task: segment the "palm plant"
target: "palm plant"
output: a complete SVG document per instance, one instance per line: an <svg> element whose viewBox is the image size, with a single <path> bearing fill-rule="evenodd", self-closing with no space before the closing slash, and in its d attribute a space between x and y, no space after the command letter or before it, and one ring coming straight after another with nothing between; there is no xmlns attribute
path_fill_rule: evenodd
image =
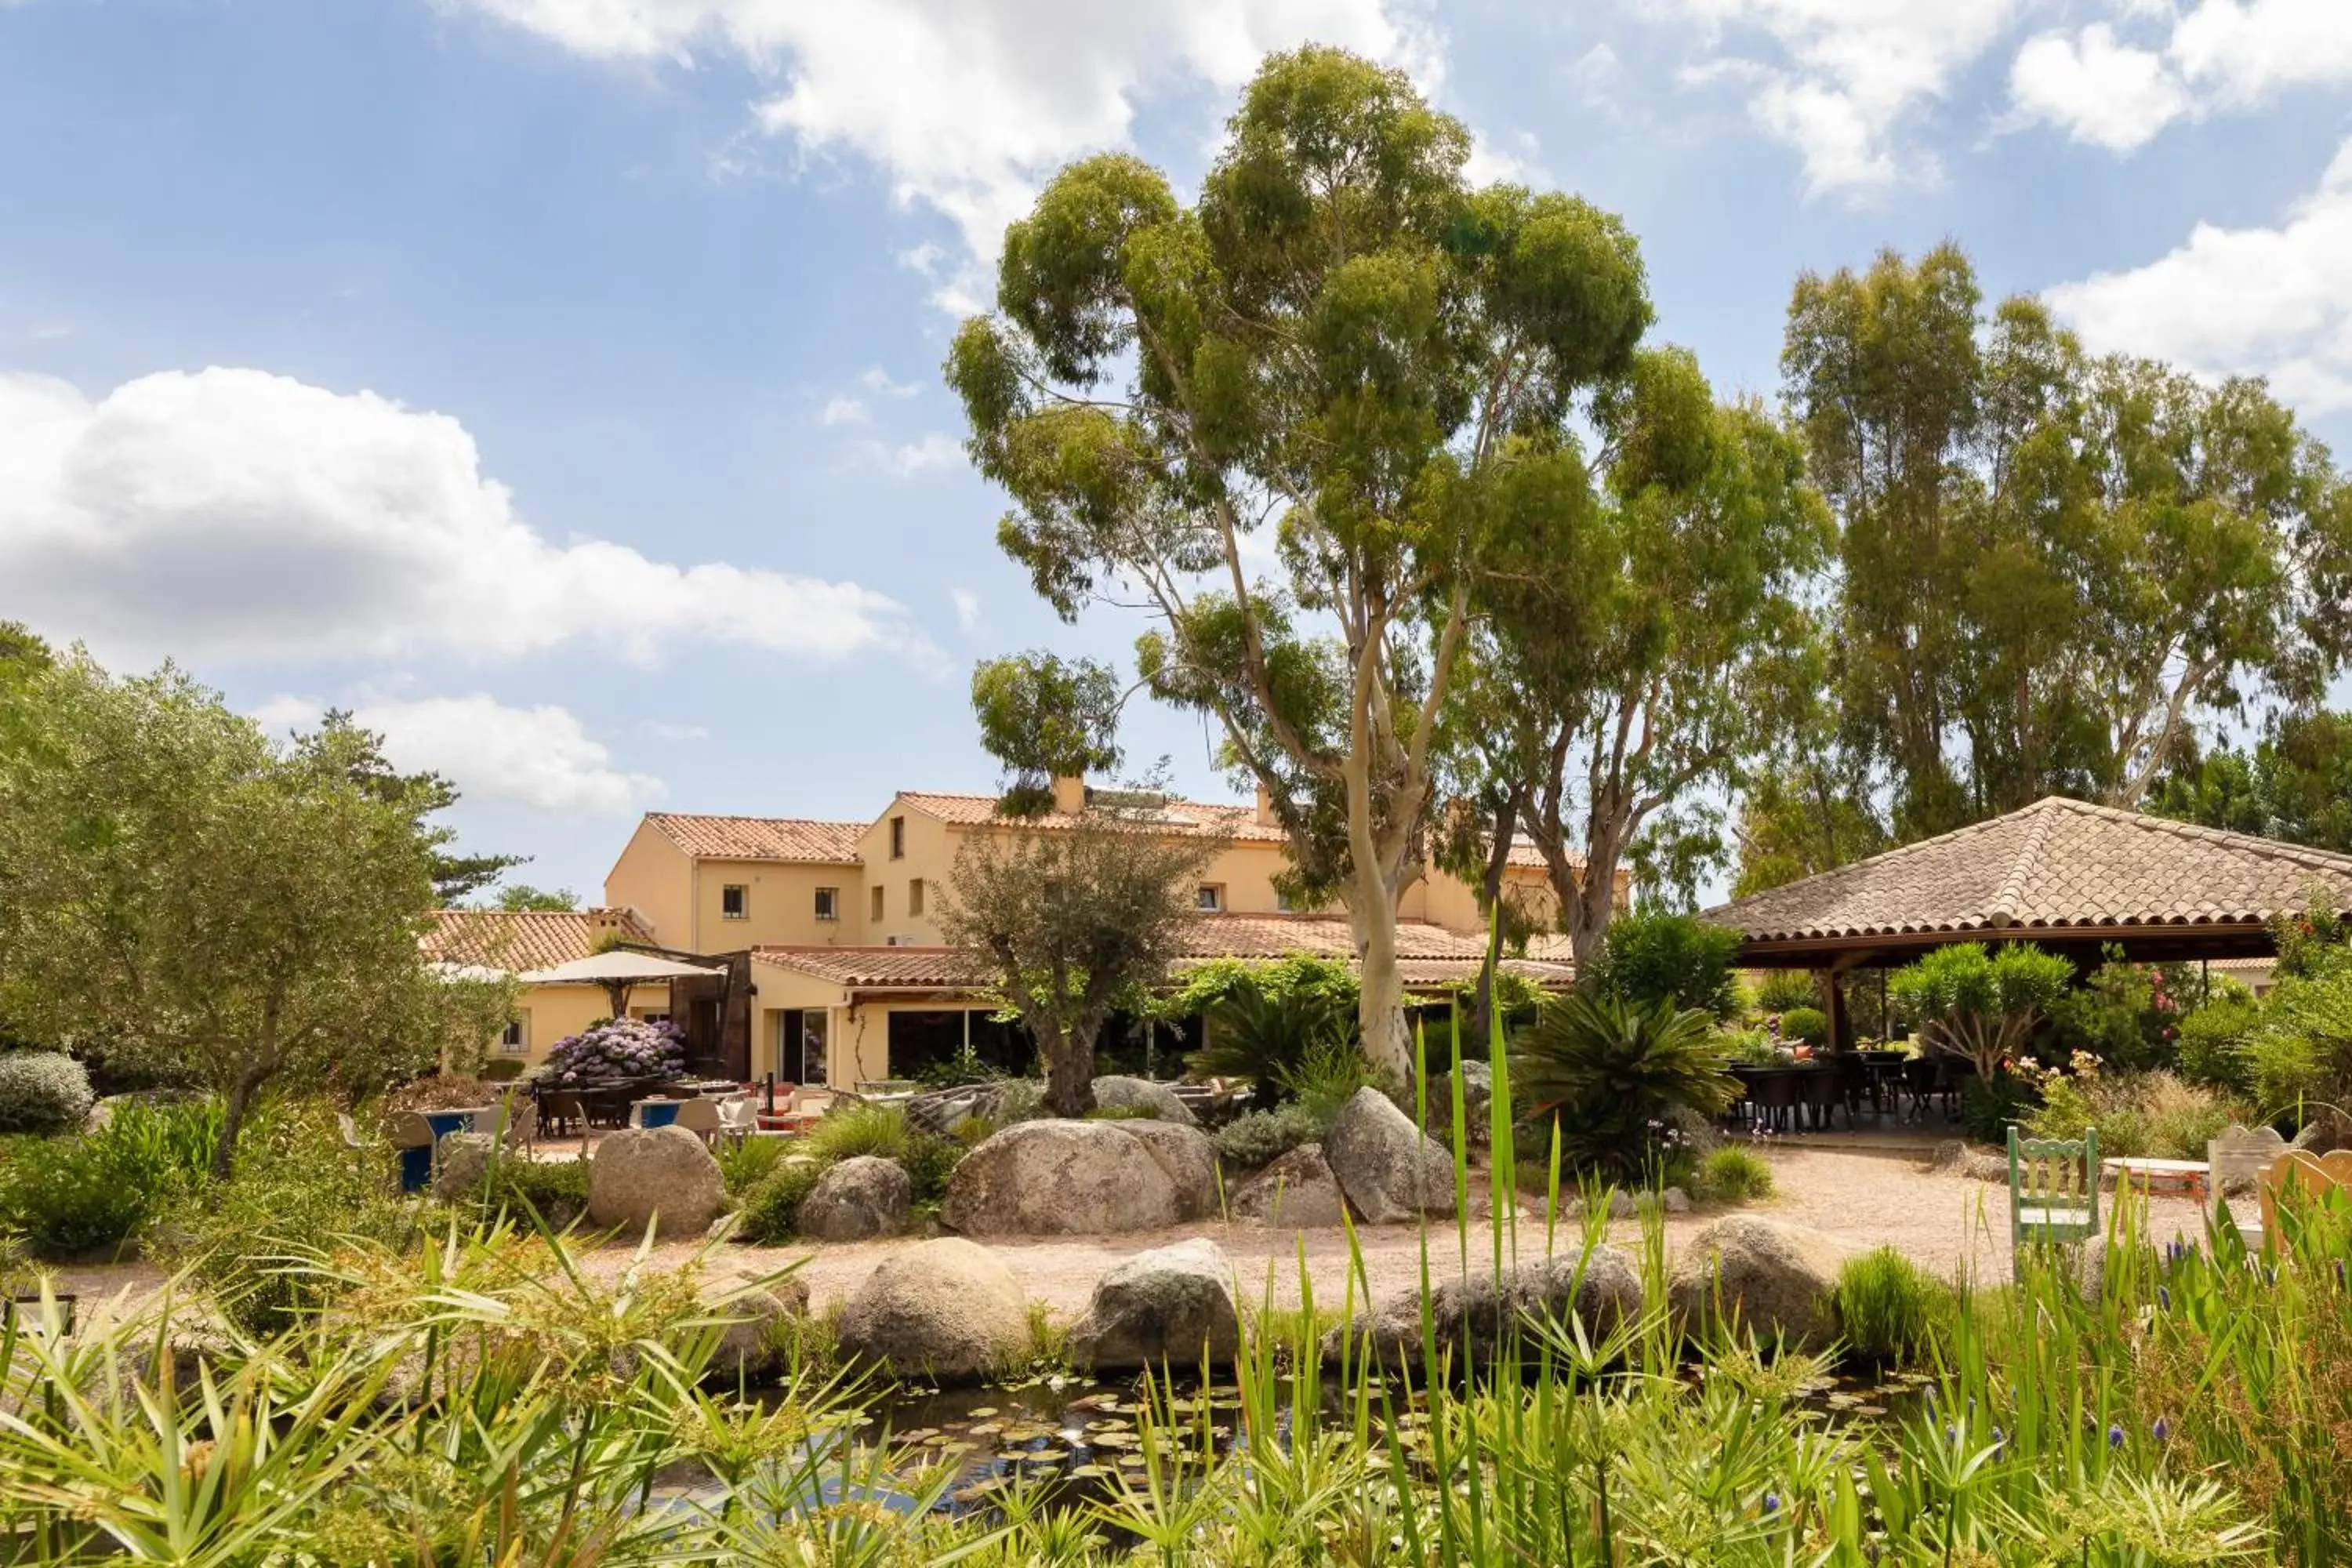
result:
<svg viewBox="0 0 2352 1568"><path fill-rule="evenodd" d="M1738 1093L1706 1011L1678 1008L1670 997L1643 1003L1614 994L1588 994L1579 992L1551 1001L1517 1037L1510 1070L1529 1121L1557 1125L1564 1152L1579 1163L1637 1177L1654 1151L1660 1131L1720 1114Z"/></svg>
<svg viewBox="0 0 2352 1568"><path fill-rule="evenodd" d="M1255 1103L1262 1107L1287 1100L1312 1067L1352 1047L1356 1015L1353 1004L1321 992L1300 988L1277 991L1265 988L1255 976L1242 976L1207 1013L1204 1046L1187 1058L1188 1069L1199 1077L1247 1078L1253 1085Z"/></svg>

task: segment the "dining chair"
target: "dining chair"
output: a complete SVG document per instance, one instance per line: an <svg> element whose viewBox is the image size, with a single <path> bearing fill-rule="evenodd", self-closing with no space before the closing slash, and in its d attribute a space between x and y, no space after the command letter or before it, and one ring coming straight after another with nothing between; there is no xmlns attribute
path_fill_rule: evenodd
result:
<svg viewBox="0 0 2352 1568"><path fill-rule="evenodd" d="M694 1133L707 1145L714 1142L723 1129L719 1103L707 1098L698 1097L679 1102L672 1124Z"/></svg>

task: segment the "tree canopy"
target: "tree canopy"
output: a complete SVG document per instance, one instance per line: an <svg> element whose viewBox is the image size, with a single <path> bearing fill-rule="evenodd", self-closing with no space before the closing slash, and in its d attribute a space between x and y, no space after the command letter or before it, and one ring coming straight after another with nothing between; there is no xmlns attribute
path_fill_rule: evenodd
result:
<svg viewBox="0 0 2352 1568"><path fill-rule="evenodd" d="M1210 717L1237 773L1270 792L1302 880L1336 890L1348 910L1363 965L1360 1021L1369 1047L1394 1068L1410 1065L1395 956L1395 901L1422 870L1441 712L1472 629L1478 563L1530 510L1578 508L1591 483L1569 440L1569 420L1631 374L1652 314L1636 244L1618 220L1571 196L1466 182L1467 131L1427 104L1404 76L1334 49L1310 47L1270 57L1247 89L1195 204L1181 205L1161 174L1129 155L1097 156L1062 171L1005 237L995 311L963 325L947 364L970 421L972 460L1014 500L998 540L1066 619L1105 596L1143 605L1156 623L1138 645L1140 675L1158 697Z"/></svg>
<svg viewBox="0 0 2352 1568"><path fill-rule="evenodd" d="M2341 853L2352 853L2352 714L2324 710L2275 714L2251 745L2224 744L2201 752L2191 747L2158 784L2150 808L2163 815L2209 826L2257 835Z"/></svg>
<svg viewBox="0 0 2352 1568"><path fill-rule="evenodd" d="M975 668L970 691L983 746L1012 775L1003 801L1007 816L1036 815L1051 806L1054 778L1108 773L1118 767L1123 756L1116 739L1123 694L1111 668L1089 659L1065 660L1048 652L1035 651L982 661Z"/></svg>
<svg viewBox="0 0 2352 1568"><path fill-rule="evenodd" d="M357 763L376 754L374 736L338 722L282 749L177 669L119 680L77 652L21 686L0 685L0 1032L191 1074L226 1097L222 1171L256 1095L283 1078L367 1088L429 1068L452 1037L478 1048L512 1009L510 987L445 981L427 968L418 943L435 900L432 840L408 798L369 787Z"/></svg>

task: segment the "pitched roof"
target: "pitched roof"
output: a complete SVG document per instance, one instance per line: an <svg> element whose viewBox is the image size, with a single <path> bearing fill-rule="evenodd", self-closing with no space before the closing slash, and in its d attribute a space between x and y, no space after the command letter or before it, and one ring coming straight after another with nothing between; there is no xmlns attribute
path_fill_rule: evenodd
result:
<svg viewBox="0 0 2352 1568"><path fill-rule="evenodd" d="M692 858L713 859L756 860L815 864L859 864L859 845L867 824L804 819L663 813L646 813L646 820Z"/></svg>
<svg viewBox="0 0 2352 1568"><path fill-rule="evenodd" d="M1717 907L1705 918L1740 930L1751 942L1867 936L2042 931L2057 934L2119 926L2252 925L2305 907L2316 886L2342 910L2352 910L2352 858L2054 796L2012 813Z"/></svg>
<svg viewBox="0 0 2352 1568"><path fill-rule="evenodd" d="M590 956L600 931L617 927L628 940L651 944L654 936L631 910L521 910L445 909L435 911L435 922L421 941L428 961L493 967L516 973L550 967Z"/></svg>
<svg viewBox="0 0 2352 1568"><path fill-rule="evenodd" d="M952 989L985 982L966 950L937 945L888 947L763 947L753 949L754 959L791 968L851 989ZM1278 959L1302 953L1354 963L1353 936L1344 918L1323 915L1224 915L1192 916L1179 941L1178 968L1219 958ZM1474 975L1484 955L1483 939L1423 922L1402 921L1398 932L1401 975L1407 984L1444 984ZM1505 968L1543 984L1565 985L1575 973L1562 954L1505 962Z"/></svg>
<svg viewBox="0 0 2352 1568"><path fill-rule="evenodd" d="M1257 822L1254 807L1235 804L1197 802L1172 798L1162 800L1154 811L1129 813L1126 820L1163 827L1172 832L1215 834L1246 841L1282 843L1286 837L1281 828ZM997 795L901 791L896 800L954 826L1002 825L1043 829L1069 828L1081 819L1076 814L1051 811L1018 819L999 816Z"/></svg>

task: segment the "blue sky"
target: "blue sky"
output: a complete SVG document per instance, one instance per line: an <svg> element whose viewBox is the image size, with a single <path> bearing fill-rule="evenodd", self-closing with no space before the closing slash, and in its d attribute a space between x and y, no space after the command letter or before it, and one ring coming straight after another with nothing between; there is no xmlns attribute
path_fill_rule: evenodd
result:
<svg viewBox="0 0 2352 1568"><path fill-rule="evenodd" d="M1129 146L1194 182L1236 88L1264 49L1321 38L1401 63L1478 133L1481 171L1570 189L1622 214L1643 241L1664 338L1694 346L1721 390L1775 394L1781 316L1795 275L1958 237L1993 293L2042 289L2095 347L2165 355L2206 374L2265 373L2339 450L2352 446L2352 13L2348 0L1615 0L1566 5L1358 0L0 0L0 612L127 667L173 656L275 724L351 705L388 732L395 756L457 779L468 842L536 855L523 877L592 893L642 808L870 816L896 787L990 787L963 691L975 657L1033 645L1118 656L1138 626L1111 615L1061 627L992 542L1001 500L966 468L937 367L960 311L982 296L1001 225L1058 163L1102 146ZM1137 761L1169 753L1185 787L1220 791L1198 723L1147 710L1126 737Z"/></svg>

